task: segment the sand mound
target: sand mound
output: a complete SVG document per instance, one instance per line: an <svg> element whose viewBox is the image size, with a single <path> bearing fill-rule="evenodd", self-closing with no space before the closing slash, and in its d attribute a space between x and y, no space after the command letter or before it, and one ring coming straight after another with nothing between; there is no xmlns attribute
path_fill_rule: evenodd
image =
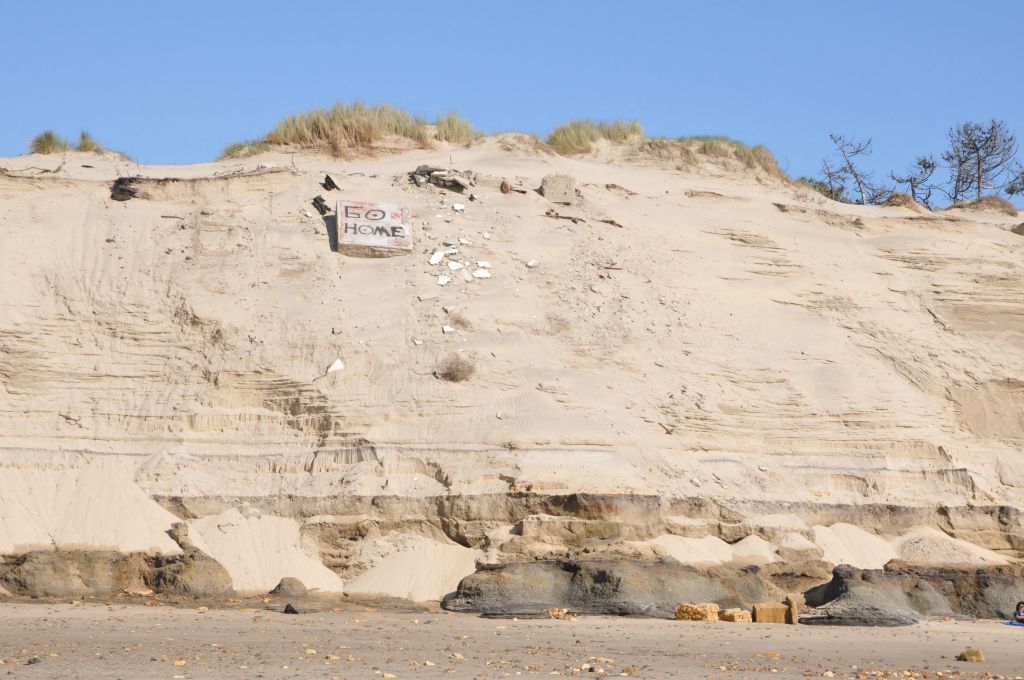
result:
<svg viewBox="0 0 1024 680"><path fill-rule="evenodd" d="M706 536L702 538L693 538L671 535L664 535L653 539L650 543L661 548L663 552L681 563L696 566L704 566L721 564L731 561L733 556L732 547L726 542L715 536Z"/></svg>
<svg viewBox="0 0 1024 680"><path fill-rule="evenodd" d="M732 553L732 561L744 564L764 564L776 561L775 548L772 544L756 535L751 535L731 545Z"/></svg>
<svg viewBox="0 0 1024 680"><path fill-rule="evenodd" d="M177 519L147 496L133 481L137 458L128 456L68 456L51 464L48 469L13 464L13 455L5 457L9 464L0 468L0 555L36 550L65 549L113 550L123 552L139 551L155 554L180 554L180 548L164 533Z"/></svg>
<svg viewBox="0 0 1024 680"><path fill-rule="evenodd" d="M908 563L921 566L940 565L970 565L975 566L1008 564L1009 560L997 553L949 536L934 528L917 527L892 542L900 559Z"/></svg>
<svg viewBox="0 0 1024 680"><path fill-rule="evenodd" d="M858 527L844 523L837 523L827 527L819 525L813 527L814 541L824 552L823 559L834 564L846 564L865 569L882 568L884 564L898 556L892 545L887 541Z"/></svg>
<svg viewBox="0 0 1024 680"><path fill-rule="evenodd" d="M316 557L309 555L301 544L298 524L294 519L256 514L244 515L237 510L231 509L216 515L189 521L190 537L196 546L224 566L232 578L234 589L241 593L267 593L285 577L297 577L308 589L323 592L342 592L342 580Z"/></svg>
<svg viewBox="0 0 1024 680"><path fill-rule="evenodd" d="M346 584L346 591L350 593L382 594L419 601L438 600L455 590L460 580L475 571L476 560L483 553L452 543L443 543L426 537L413 535L392 535L379 540L395 550L377 561L361 575Z"/></svg>

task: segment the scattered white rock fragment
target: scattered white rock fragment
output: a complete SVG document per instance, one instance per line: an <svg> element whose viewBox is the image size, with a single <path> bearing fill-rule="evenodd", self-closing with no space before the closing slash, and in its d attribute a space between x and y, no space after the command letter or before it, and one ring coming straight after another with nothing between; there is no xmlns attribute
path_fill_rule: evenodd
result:
<svg viewBox="0 0 1024 680"><path fill-rule="evenodd" d="M451 271L457 271L464 268L465 265L459 262L455 261L449 261L448 266Z"/></svg>
<svg viewBox="0 0 1024 680"><path fill-rule="evenodd" d="M420 293L417 297L419 301L426 301L433 300L437 298L437 294L433 293Z"/></svg>
<svg viewBox="0 0 1024 680"><path fill-rule="evenodd" d="M526 263L526 267L530 268L534 268L538 266L539 262L536 260L531 259Z"/></svg>
<svg viewBox="0 0 1024 680"><path fill-rule="evenodd" d="M478 278L491 278L491 274L489 270L485 269L476 269L472 274L473 277Z"/></svg>
<svg viewBox="0 0 1024 680"><path fill-rule="evenodd" d="M486 232L482 235L485 240L489 240L491 237L490 233L488 232Z"/></svg>
<svg viewBox="0 0 1024 680"><path fill-rule="evenodd" d="M451 256L458 255L459 251L457 247L450 247L445 250L445 255L447 256Z"/></svg>
<svg viewBox="0 0 1024 680"><path fill-rule="evenodd" d="M452 208L456 213L460 213L464 212L465 208L465 205L461 203L453 203Z"/></svg>
<svg viewBox="0 0 1024 680"><path fill-rule="evenodd" d="M472 243L469 239L463 238L459 238L459 244L462 245L472 245Z"/></svg>
<svg viewBox="0 0 1024 680"><path fill-rule="evenodd" d="M438 276L437 281L437 285L444 286L449 284L451 280L450 276L442 274L442 275Z"/></svg>
<svg viewBox="0 0 1024 680"><path fill-rule="evenodd" d="M311 213L307 210L305 210L304 209L303 214L307 219L311 219L313 217Z"/></svg>
<svg viewBox="0 0 1024 680"><path fill-rule="evenodd" d="M467 269L463 268L460 273L464 281L468 283L473 281L473 278Z"/></svg>
<svg viewBox="0 0 1024 680"><path fill-rule="evenodd" d="M412 340L412 344L419 346L423 344L423 340L416 338Z"/></svg>
<svg viewBox="0 0 1024 680"><path fill-rule="evenodd" d="M338 357L332 363L327 370L328 374L338 371L343 370L345 366L344 362Z"/></svg>
<svg viewBox="0 0 1024 680"><path fill-rule="evenodd" d="M457 310L457 306L452 305L448 305L446 306L442 306L442 310L447 314L452 314L453 312Z"/></svg>
<svg viewBox="0 0 1024 680"><path fill-rule="evenodd" d="M477 267L480 268L486 269L490 269L491 267L490 263L486 261L477 261Z"/></svg>
<svg viewBox="0 0 1024 680"><path fill-rule="evenodd" d="M436 265L440 263L443 259L445 255L444 251L438 250L431 255L428 261L430 265Z"/></svg>
<svg viewBox="0 0 1024 680"><path fill-rule="evenodd" d="M443 325L442 328L442 333L445 334L451 334L456 332L455 328L449 325Z"/></svg>

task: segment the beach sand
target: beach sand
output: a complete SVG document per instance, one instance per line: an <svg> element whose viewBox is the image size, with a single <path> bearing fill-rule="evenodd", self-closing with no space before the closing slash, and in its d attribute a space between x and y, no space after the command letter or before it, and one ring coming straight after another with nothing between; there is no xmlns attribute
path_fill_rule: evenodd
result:
<svg viewBox="0 0 1024 680"><path fill-rule="evenodd" d="M490 619L446 613L431 607L382 608L344 601L336 608L297 615L282 615L278 603L230 610L114 603L52 604L7 603L0 608L0 675L25 678L441 678L562 676L630 673L639 678L792 678L815 677L858 678L887 677L1019 677L1021 631L994 621L935 621L904 628L880 629L684 622L606 617L582 617L575 620ZM959 662L954 657L966 647L979 647L988 659L982 663Z"/></svg>

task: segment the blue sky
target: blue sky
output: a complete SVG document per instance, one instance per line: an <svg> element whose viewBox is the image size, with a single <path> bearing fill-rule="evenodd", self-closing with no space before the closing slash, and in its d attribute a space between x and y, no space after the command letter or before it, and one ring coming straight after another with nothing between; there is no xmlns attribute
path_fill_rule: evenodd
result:
<svg viewBox="0 0 1024 680"><path fill-rule="evenodd" d="M1024 92L1020 50L1024 1L831 2L827 1L609 2L445 0L441 2L248 1L137 3L51 1L46 3L8 2L0 10L0 28L7 62L0 73L0 157L24 153L32 136L47 127L69 137L86 128L105 145L125 151L144 163L187 163L214 159L229 142L260 136L284 115L342 100L390 103L428 117L454 109L488 132L516 129L543 135L562 121L577 117L641 119L651 135L722 134L770 147L791 175L816 173L832 130L875 140L871 164L881 172L904 166L921 152L941 152L946 129L960 120L1002 118L1024 138Z"/></svg>

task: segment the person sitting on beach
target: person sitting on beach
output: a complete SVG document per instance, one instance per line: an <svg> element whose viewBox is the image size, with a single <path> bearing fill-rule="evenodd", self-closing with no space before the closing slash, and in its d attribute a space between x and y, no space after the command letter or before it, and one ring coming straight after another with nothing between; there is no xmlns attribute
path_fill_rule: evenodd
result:
<svg viewBox="0 0 1024 680"><path fill-rule="evenodd" d="M1024 623L1024 600L1017 603L1014 615L1013 616L1013 621L1019 623Z"/></svg>

